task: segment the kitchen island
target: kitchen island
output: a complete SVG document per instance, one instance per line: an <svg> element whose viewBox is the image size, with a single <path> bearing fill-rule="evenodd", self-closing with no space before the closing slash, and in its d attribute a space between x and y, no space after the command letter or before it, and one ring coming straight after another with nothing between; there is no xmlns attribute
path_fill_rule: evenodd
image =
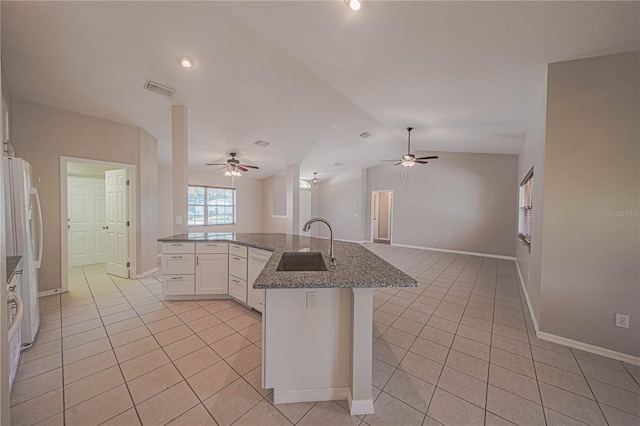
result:
<svg viewBox="0 0 640 426"><path fill-rule="evenodd" d="M192 233L163 238L163 292L173 293L169 284L183 285L183 294L165 294L165 299L191 299L231 297L256 309L254 304L248 302L252 291L263 291L263 303L256 308L263 312L263 345L262 386L274 389L274 403L286 403L331 400L348 400L352 415L373 414L373 404L371 388L372 372L372 322L374 289L382 287L416 287L417 282L359 244L336 241L334 245L336 266L327 261L318 266L327 270L297 271L280 269L296 269L300 265L287 266L282 259L288 257L300 259L299 252L312 257L314 253L329 254L330 240L287 234L263 233ZM272 253L258 273L242 272L241 267L223 266L223 255L227 255L229 262L242 262L242 250L260 250ZM220 272L210 269L198 272L205 258L213 250L219 257ZM185 275L192 270L201 284L184 281L182 276L173 274L171 261L180 262ZM218 283L228 276L231 283L244 279L245 293L228 286L227 296L223 292L225 286ZM216 285L205 284L210 275L216 275ZM246 269L252 270L250 254L244 264ZM206 295L207 289L214 288L215 292Z"/></svg>

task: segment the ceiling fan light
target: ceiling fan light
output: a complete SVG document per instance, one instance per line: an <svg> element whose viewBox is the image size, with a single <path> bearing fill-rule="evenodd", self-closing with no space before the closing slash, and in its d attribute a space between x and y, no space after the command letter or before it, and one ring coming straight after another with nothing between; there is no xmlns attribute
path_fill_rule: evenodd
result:
<svg viewBox="0 0 640 426"><path fill-rule="evenodd" d="M224 174L224 176L228 177L232 176L232 172L228 169L227 169Z"/></svg>
<svg viewBox="0 0 640 426"><path fill-rule="evenodd" d="M402 165L405 167L412 167L415 163L414 161L408 160L404 160L406 161L402 161Z"/></svg>

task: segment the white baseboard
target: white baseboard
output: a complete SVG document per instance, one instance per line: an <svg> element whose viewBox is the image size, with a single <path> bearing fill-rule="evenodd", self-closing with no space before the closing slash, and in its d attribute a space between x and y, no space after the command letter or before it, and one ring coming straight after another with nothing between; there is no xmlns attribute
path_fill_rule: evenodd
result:
<svg viewBox="0 0 640 426"><path fill-rule="evenodd" d="M373 399L361 400L353 400L352 396L350 391L348 397L348 402L350 409L350 414L353 416L370 414L374 414L374 406Z"/></svg>
<svg viewBox="0 0 640 426"><path fill-rule="evenodd" d="M478 256L501 259L510 260L515 260L515 257L511 256L498 255L485 253L473 252L454 250L437 248L429 247L417 246L413 245L399 244L392 242L391 241L390 245L400 247L417 249L434 251L450 253L467 255Z"/></svg>
<svg viewBox="0 0 640 426"><path fill-rule="evenodd" d="M525 286L517 260L516 261L516 265L522 289L523 289L532 321L534 325L536 336L541 340L547 341L602 356L614 359L635 365L640 366L640 357L638 357L608 349L567 338L544 332L539 330L538 322L533 310L526 287Z"/></svg>
<svg viewBox="0 0 640 426"><path fill-rule="evenodd" d="M539 332L538 322L536 317L526 288L524 282L519 265L517 259L515 261L517 271L522 289L524 293L530 315L535 329L535 330L537 336Z"/></svg>
<svg viewBox="0 0 640 426"><path fill-rule="evenodd" d="M140 274L132 274L134 279L137 279L145 277L152 274L156 272L158 272L159 268L157 267L145 272L144 272Z"/></svg>
<svg viewBox="0 0 640 426"><path fill-rule="evenodd" d="M333 388L307 389L298 390L282 391L274 390L273 396L275 404L322 401L343 400L348 400L350 396L350 391L349 387L337 387Z"/></svg>
<svg viewBox="0 0 640 426"><path fill-rule="evenodd" d="M364 243L368 243L371 241L366 240L360 241L356 240L342 239L338 238L334 238L334 241L348 242L360 244ZM329 239L329 237L319 236L315 236L311 238L328 239Z"/></svg>
<svg viewBox="0 0 640 426"><path fill-rule="evenodd" d="M44 297L52 295L64 293L63 292L61 289L53 289L55 290L50 290L38 292L38 297Z"/></svg>
<svg viewBox="0 0 640 426"><path fill-rule="evenodd" d="M536 334L539 339L562 345L567 346L584 351L625 362L634 365L640 366L640 357L636 357L631 355L619 352L604 348L574 340L543 332L537 332Z"/></svg>

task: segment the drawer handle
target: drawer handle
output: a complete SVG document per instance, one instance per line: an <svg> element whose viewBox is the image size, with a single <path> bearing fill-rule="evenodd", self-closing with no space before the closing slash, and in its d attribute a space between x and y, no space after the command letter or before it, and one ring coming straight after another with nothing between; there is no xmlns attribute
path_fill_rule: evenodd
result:
<svg viewBox="0 0 640 426"><path fill-rule="evenodd" d="M181 246L184 244L180 243L172 243L171 246Z"/></svg>
<svg viewBox="0 0 640 426"><path fill-rule="evenodd" d="M185 277L180 276L178 277L172 277L171 280L181 280Z"/></svg>
<svg viewBox="0 0 640 426"><path fill-rule="evenodd" d="M233 260L237 261L241 260L237 257L233 257Z"/></svg>
<svg viewBox="0 0 640 426"><path fill-rule="evenodd" d="M239 281L235 279L232 279L233 282L238 283L239 283Z"/></svg>
<svg viewBox="0 0 640 426"><path fill-rule="evenodd" d="M181 259L184 257L182 256L171 256L172 259Z"/></svg>

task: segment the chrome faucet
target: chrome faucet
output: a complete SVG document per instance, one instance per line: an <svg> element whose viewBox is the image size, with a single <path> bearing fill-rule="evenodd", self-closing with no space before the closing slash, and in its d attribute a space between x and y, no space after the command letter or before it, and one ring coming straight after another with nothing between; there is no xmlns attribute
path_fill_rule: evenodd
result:
<svg viewBox="0 0 640 426"><path fill-rule="evenodd" d="M312 218L306 222L303 227L303 232L308 232L312 223L316 222L320 222L324 223L328 226L330 233L330 253L329 251L330 265L332 266L336 266L336 259L334 255L333 233L331 225L326 219L320 218Z"/></svg>

